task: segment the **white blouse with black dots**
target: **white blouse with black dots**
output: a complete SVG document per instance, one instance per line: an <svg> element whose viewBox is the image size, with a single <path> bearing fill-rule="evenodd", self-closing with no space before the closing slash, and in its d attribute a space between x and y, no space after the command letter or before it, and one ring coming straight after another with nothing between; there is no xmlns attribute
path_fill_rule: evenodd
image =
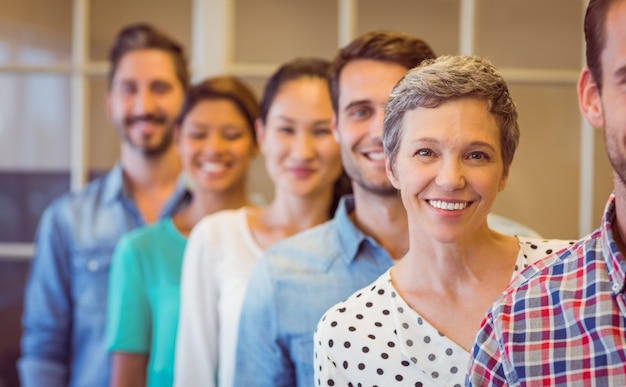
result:
<svg viewBox="0 0 626 387"><path fill-rule="evenodd" d="M372 284L356 292L346 300L329 309L319 323L314 338L315 383L319 386L380 386L463 386L470 355L467 351L442 334L408 305L394 290L389 270ZM571 245L574 241L558 240L545 240L519 237L521 247L514 274L535 261Z"/></svg>

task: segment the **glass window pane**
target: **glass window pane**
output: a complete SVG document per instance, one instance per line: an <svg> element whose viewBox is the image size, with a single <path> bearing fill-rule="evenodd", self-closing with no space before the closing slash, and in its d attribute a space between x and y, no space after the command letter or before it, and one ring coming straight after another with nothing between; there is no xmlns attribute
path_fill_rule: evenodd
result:
<svg viewBox="0 0 626 387"><path fill-rule="evenodd" d="M55 63L69 63L71 59L72 17L72 0L2 0L0 8L0 64L17 64L40 65Z"/></svg>
<svg viewBox="0 0 626 387"><path fill-rule="evenodd" d="M69 189L70 141L70 81L68 76L55 74L0 74L0 143L5 145L0 153L0 230L0 242L31 242L37 222L42 211L55 197Z"/></svg>
<svg viewBox="0 0 626 387"><path fill-rule="evenodd" d="M37 225L42 212L53 200L66 192L70 189L69 171L8 171L0 170L0 228L0 242L29 243L33 241Z"/></svg>
<svg viewBox="0 0 626 387"><path fill-rule="evenodd" d="M552 85L508 84L518 107L521 137L519 146L514 158L506 188L498 197L493 208L493 212L516 220L534 229L547 238L577 239L578 235L578 198L580 150L580 114L574 85ZM562 185L566 182L566 188Z"/></svg>
<svg viewBox="0 0 626 387"><path fill-rule="evenodd" d="M563 69L579 69L581 61L583 6L580 1L564 0L547 1L543 0L482 0L478 3L477 20L477 34L476 53L491 59L493 63L500 67Z"/></svg>
<svg viewBox="0 0 626 387"><path fill-rule="evenodd" d="M184 46L188 57L191 44L191 12L192 0L94 0L90 2L89 11L90 38L89 43L91 61L106 61L110 47L119 30L130 23L143 22L151 23L177 40Z"/></svg>
<svg viewBox="0 0 626 387"><path fill-rule="evenodd" d="M235 62L279 64L299 56L316 56L329 59L336 55L337 45L337 21L338 7L335 1L269 0L235 0L234 32L235 36L234 57Z"/></svg>
<svg viewBox="0 0 626 387"><path fill-rule="evenodd" d="M0 170L68 170L70 163L70 77L62 74L0 74L0 144L7 144L0 153Z"/></svg>
<svg viewBox="0 0 626 387"><path fill-rule="evenodd" d="M388 0L384 1L374 0L359 0L357 4L357 30L359 35L377 29L381 29L406 32L418 36L426 41L438 55L445 54L454 54L458 52L459 20L460 0Z"/></svg>

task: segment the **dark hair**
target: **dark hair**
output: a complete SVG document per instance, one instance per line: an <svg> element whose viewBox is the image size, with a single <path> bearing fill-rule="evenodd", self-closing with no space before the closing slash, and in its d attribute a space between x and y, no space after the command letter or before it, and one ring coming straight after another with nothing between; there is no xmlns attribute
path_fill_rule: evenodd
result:
<svg viewBox="0 0 626 387"><path fill-rule="evenodd" d="M606 43L606 19L609 8L618 0L590 0L586 12L584 23L584 28L586 44L586 62L594 81L598 86L600 92L602 88L602 72L601 55Z"/></svg>
<svg viewBox="0 0 626 387"><path fill-rule="evenodd" d="M318 78L328 82L329 76L330 62L326 60L317 58L297 58L282 65L278 69L269 79L265 87L260 109L260 118L264 124L270 108L278 91L283 84L306 77L313 78ZM332 218L338 206L340 200L343 195L352 193L352 186L351 181L343 168L340 176L333 185L333 192L328 214L329 218Z"/></svg>
<svg viewBox="0 0 626 387"><path fill-rule="evenodd" d="M270 108L277 93L282 85L290 81L296 80L304 77L317 78L327 81L330 62L326 60L317 58L298 58L281 65L269 79L266 84L261 102L260 111L260 119L265 122Z"/></svg>
<svg viewBox="0 0 626 387"><path fill-rule="evenodd" d="M372 31L357 38L339 51L332 64L330 71L330 83L331 99L334 111L338 112L339 88L339 81L340 75L343 69L350 61L362 59L366 59L394 63L406 67L407 70L419 65L425 59L434 58L436 55L428 44L424 41L407 33L384 31Z"/></svg>
<svg viewBox="0 0 626 387"><path fill-rule="evenodd" d="M110 68L108 78L110 87L118 66L124 55L131 51L147 49L154 49L163 51L170 54L175 66L176 74L184 90L188 88L190 78L187 64L182 46L167 35L148 24L134 24L126 27L119 32L113 45L109 53Z"/></svg>
<svg viewBox="0 0 626 387"><path fill-rule="evenodd" d="M254 141L256 142L255 120L259 117L259 104L253 92L239 78L232 76L218 76L203 81L190 87L187 93L179 116L177 121L178 125L182 125L182 123L191 110L200 102L206 100L227 100L233 103L237 109L244 117L252 134Z"/></svg>

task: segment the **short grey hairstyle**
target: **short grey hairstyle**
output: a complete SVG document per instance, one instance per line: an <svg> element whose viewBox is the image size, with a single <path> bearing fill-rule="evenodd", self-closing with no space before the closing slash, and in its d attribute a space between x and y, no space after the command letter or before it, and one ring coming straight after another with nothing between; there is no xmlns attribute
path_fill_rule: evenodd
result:
<svg viewBox="0 0 626 387"><path fill-rule="evenodd" d="M395 161L400 147L405 113L419 107L434 108L447 101L463 98L473 98L486 101L488 111L494 115L500 131L500 138L505 177L507 175L519 142L519 130L516 107L505 81L494 66L486 59L476 56L455 56L447 55L425 61L405 74L392 91L386 106L383 127L383 142L384 150L392 171L395 171Z"/></svg>

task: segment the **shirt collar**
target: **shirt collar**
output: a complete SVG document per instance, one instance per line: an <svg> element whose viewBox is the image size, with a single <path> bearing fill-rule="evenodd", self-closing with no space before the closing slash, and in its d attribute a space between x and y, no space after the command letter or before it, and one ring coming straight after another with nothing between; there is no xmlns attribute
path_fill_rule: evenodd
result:
<svg viewBox="0 0 626 387"><path fill-rule="evenodd" d="M367 237L355 226L350 217L350 213L354 212L355 206L355 202L353 194L343 195L333 218L336 224L340 248L343 253L343 258L346 262L348 264L356 258L360 245Z"/></svg>
<svg viewBox="0 0 626 387"><path fill-rule="evenodd" d="M623 255L619 250L613 234L612 226L615 221L616 214L615 209L615 194L613 193L610 197L605 208L604 216L601 227L602 243L602 251L607 267L609 279L611 283L612 294L615 296L620 293L624 292L624 287L626 268L626 261Z"/></svg>
<svg viewBox="0 0 626 387"><path fill-rule="evenodd" d="M111 202L123 199L130 199L130 196L124 184L123 169L119 162L115 164L115 165L105 177L103 197L105 203L109 204ZM189 202L191 197L191 190L189 181L185 174L181 173L178 178L177 182L177 186L172 198L164 210L164 216L175 212L182 206Z"/></svg>
<svg viewBox="0 0 626 387"><path fill-rule="evenodd" d="M120 163L118 161L110 171L104 178L104 190L103 195L104 203L109 203L118 199L123 196L128 196L124 188L123 181L123 173L122 168Z"/></svg>

